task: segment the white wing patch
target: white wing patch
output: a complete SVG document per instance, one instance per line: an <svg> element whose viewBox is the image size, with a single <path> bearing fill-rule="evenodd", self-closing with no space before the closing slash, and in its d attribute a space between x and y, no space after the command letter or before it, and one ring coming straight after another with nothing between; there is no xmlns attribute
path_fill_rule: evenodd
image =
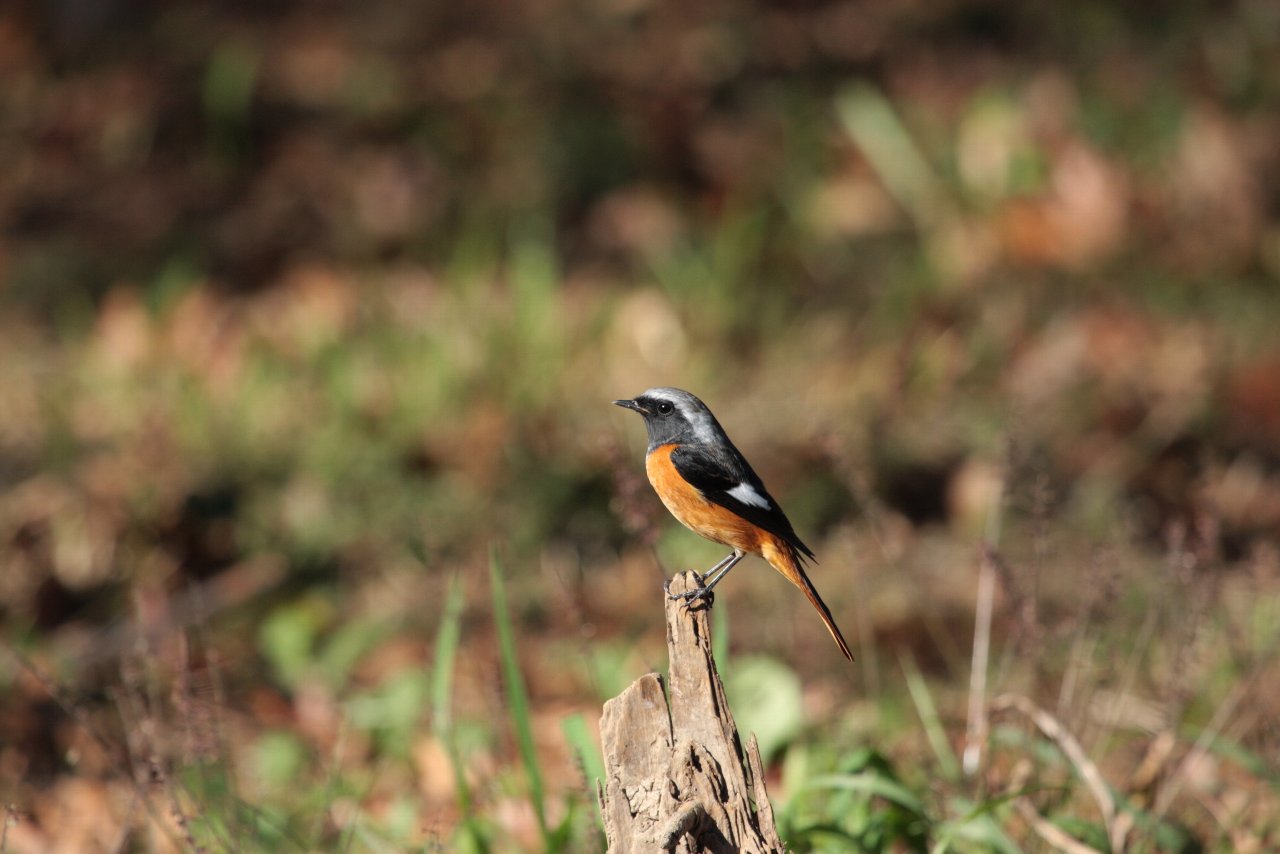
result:
<svg viewBox="0 0 1280 854"><path fill-rule="evenodd" d="M752 486L748 483L742 482L727 491L727 493L743 503L765 509L771 509L771 503Z"/></svg>

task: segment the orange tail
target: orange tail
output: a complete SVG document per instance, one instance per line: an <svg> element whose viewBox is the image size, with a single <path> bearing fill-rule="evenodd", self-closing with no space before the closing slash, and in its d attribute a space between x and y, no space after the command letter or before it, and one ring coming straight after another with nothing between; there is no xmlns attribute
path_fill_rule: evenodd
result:
<svg viewBox="0 0 1280 854"><path fill-rule="evenodd" d="M762 543L762 555L769 564L801 590L819 614L829 632L846 658L850 661L854 660L849 648L830 612L803 570L795 550L787 542L771 537Z"/></svg>

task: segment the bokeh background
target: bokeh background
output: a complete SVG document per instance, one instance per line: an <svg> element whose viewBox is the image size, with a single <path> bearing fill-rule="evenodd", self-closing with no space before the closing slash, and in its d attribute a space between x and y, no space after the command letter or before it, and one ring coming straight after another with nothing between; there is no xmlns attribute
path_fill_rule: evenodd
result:
<svg viewBox="0 0 1280 854"><path fill-rule="evenodd" d="M1055 830L1102 851L1114 830L1079 758L1017 708L975 715L1000 693L1031 700L1074 736L1129 817L1132 850L1269 850L1280 834L1280 7L1271 2L1037 3L482 0L470 3L17 0L0 8L0 786L6 850L598 850L595 728L602 702L665 658L660 585L666 573L714 563L721 553L671 522L643 481L641 423L609 402L659 384L689 388L709 402L822 560L812 574L858 655L848 667L799 593L752 558L717 592L717 644L740 724L760 736L783 836L798 850L1045 850ZM970 682L984 601L993 612L986 685Z"/></svg>

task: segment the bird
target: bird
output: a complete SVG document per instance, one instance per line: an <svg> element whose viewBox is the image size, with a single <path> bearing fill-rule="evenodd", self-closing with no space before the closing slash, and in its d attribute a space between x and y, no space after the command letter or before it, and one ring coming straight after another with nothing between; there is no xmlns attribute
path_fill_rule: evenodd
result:
<svg viewBox="0 0 1280 854"><path fill-rule="evenodd" d="M849 648L831 613L805 572L804 564L817 558L798 536L788 518L709 409L698 397L681 389L656 386L631 399L613 400L614 404L641 414L647 431L646 471L649 481L667 509L681 524L705 538L733 549L729 555L703 574L700 588L671 596L688 600L705 597L748 554L757 554L805 594L845 657L854 661Z"/></svg>

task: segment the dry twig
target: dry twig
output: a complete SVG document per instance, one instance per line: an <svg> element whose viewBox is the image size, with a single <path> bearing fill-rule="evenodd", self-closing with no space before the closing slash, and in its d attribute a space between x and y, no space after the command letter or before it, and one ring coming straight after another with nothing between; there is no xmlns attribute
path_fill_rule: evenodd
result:
<svg viewBox="0 0 1280 854"><path fill-rule="evenodd" d="M1052 715L1027 698L1019 695L1006 694L996 698L992 704L993 711L998 712L1012 709L1020 712L1031 720L1043 734L1055 743L1074 767L1092 795L1100 810L1112 852L1122 852L1131 824L1126 815L1124 821L1118 821L1115 802L1108 785L1095 764L1088 756L1075 736Z"/></svg>

